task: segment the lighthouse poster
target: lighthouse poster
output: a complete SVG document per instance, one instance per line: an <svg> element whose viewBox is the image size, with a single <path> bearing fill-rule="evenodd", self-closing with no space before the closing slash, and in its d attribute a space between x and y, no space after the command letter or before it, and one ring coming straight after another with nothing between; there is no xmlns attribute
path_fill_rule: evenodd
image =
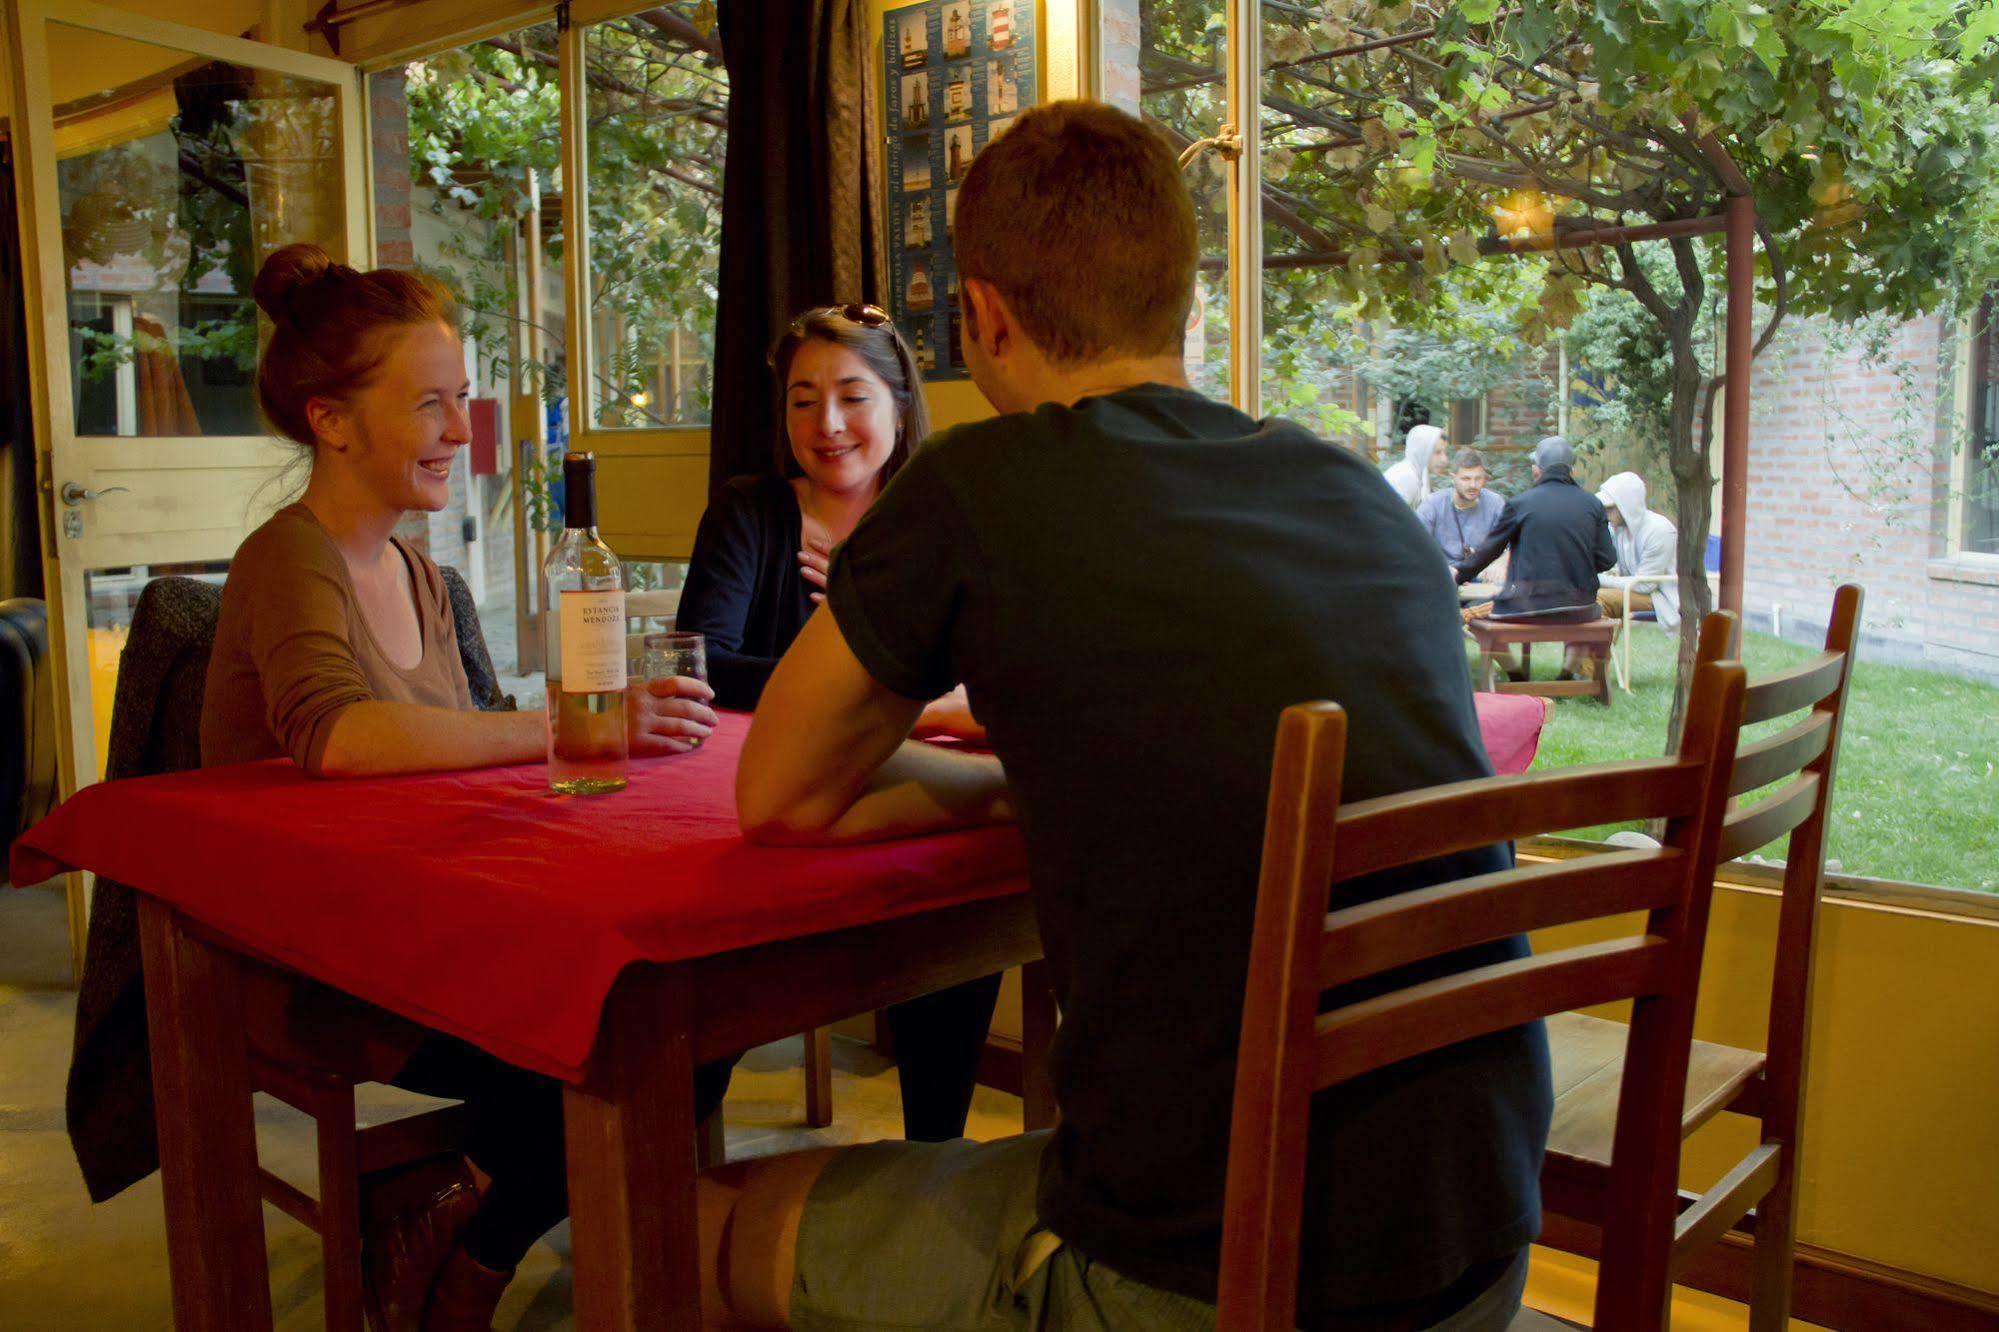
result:
<svg viewBox="0 0 1999 1332"><path fill-rule="evenodd" d="M884 14L884 80L892 288L889 304L927 379L964 379L960 292L951 245L958 190L976 154L1010 125L1015 114L1039 100L1034 50L1035 0L925 0Z"/></svg>

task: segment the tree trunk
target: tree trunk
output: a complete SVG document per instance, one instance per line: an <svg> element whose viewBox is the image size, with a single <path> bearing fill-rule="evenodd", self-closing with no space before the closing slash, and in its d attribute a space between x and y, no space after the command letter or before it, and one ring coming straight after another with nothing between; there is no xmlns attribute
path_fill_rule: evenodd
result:
<svg viewBox="0 0 1999 1332"><path fill-rule="evenodd" d="M1681 618L1675 689L1665 737L1665 753L1676 752L1702 619L1712 607L1705 571L1705 552L1711 521L1713 479L1709 463L1711 454L1699 401L1704 379L1691 338L1673 337L1674 372L1669 429L1670 462L1675 488L1678 536L1677 562Z"/></svg>

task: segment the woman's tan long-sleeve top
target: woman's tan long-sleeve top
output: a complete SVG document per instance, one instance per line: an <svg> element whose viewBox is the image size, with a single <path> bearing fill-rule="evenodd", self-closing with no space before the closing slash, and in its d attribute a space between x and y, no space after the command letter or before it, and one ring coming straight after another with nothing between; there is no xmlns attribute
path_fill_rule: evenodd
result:
<svg viewBox="0 0 1999 1332"><path fill-rule="evenodd" d="M466 709L473 707L458 650L449 600L438 567L423 553L395 538L410 570L423 641L422 658L409 670L398 669L389 659L363 617L349 571L331 537L305 505L293 503L280 511L244 541L230 567L205 686L201 733L202 760L205 767L289 755L309 772L318 773L327 739L340 712L356 702L377 700Z"/></svg>

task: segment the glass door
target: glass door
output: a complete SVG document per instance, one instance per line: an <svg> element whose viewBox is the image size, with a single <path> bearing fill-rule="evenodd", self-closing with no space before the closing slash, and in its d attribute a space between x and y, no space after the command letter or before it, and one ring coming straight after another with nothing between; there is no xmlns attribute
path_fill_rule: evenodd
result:
<svg viewBox="0 0 1999 1332"><path fill-rule="evenodd" d="M270 252L296 241L319 242L339 261L365 266L368 250L359 83L352 66L84 3L13 0L13 120L23 155L22 228L35 376L38 464L50 561L50 618L65 746L60 771L65 794L101 775L119 654L138 594L149 579L172 572L219 580L240 540L300 487L305 461L296 447L270 438L257 416L254 387L257 350L269 327L250 297L255 272Z"/></svg>

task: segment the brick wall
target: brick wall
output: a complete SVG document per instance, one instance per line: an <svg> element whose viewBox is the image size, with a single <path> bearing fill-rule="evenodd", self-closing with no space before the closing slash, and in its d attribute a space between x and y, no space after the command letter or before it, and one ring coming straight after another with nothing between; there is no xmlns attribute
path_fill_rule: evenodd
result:
<svg viewBox="0 0 1999 1332"><path fill-rule="evenodd" d="M414 262L410 200L411 176L408 131L408 108L404 70L398 67L377 72L368 78L371 122L371 163L375 201L376 265L387 267L411 268Z"/></svg>
<svg viewBox="0 0 1999 1332"><path fill-rule="evenodd" d="M1944 538L1950 495L1949 437L1954 428L1955 390L1944 362L1943 324L1935 319L1907 323L1897 332L1891 360L1910 368L1921 391L1911 404L1892 370L1849 352L1828 358L1824 326L1801 320L1759 361L1753 384L1744 610L1751 622L1767 629L1779 608L1785 636L1808 641L1822 634L1835 585L1853 579L1867 587L1865 630L1871 659L1931 666L1999 681L1999 573L1953 561Z"/></svg>

